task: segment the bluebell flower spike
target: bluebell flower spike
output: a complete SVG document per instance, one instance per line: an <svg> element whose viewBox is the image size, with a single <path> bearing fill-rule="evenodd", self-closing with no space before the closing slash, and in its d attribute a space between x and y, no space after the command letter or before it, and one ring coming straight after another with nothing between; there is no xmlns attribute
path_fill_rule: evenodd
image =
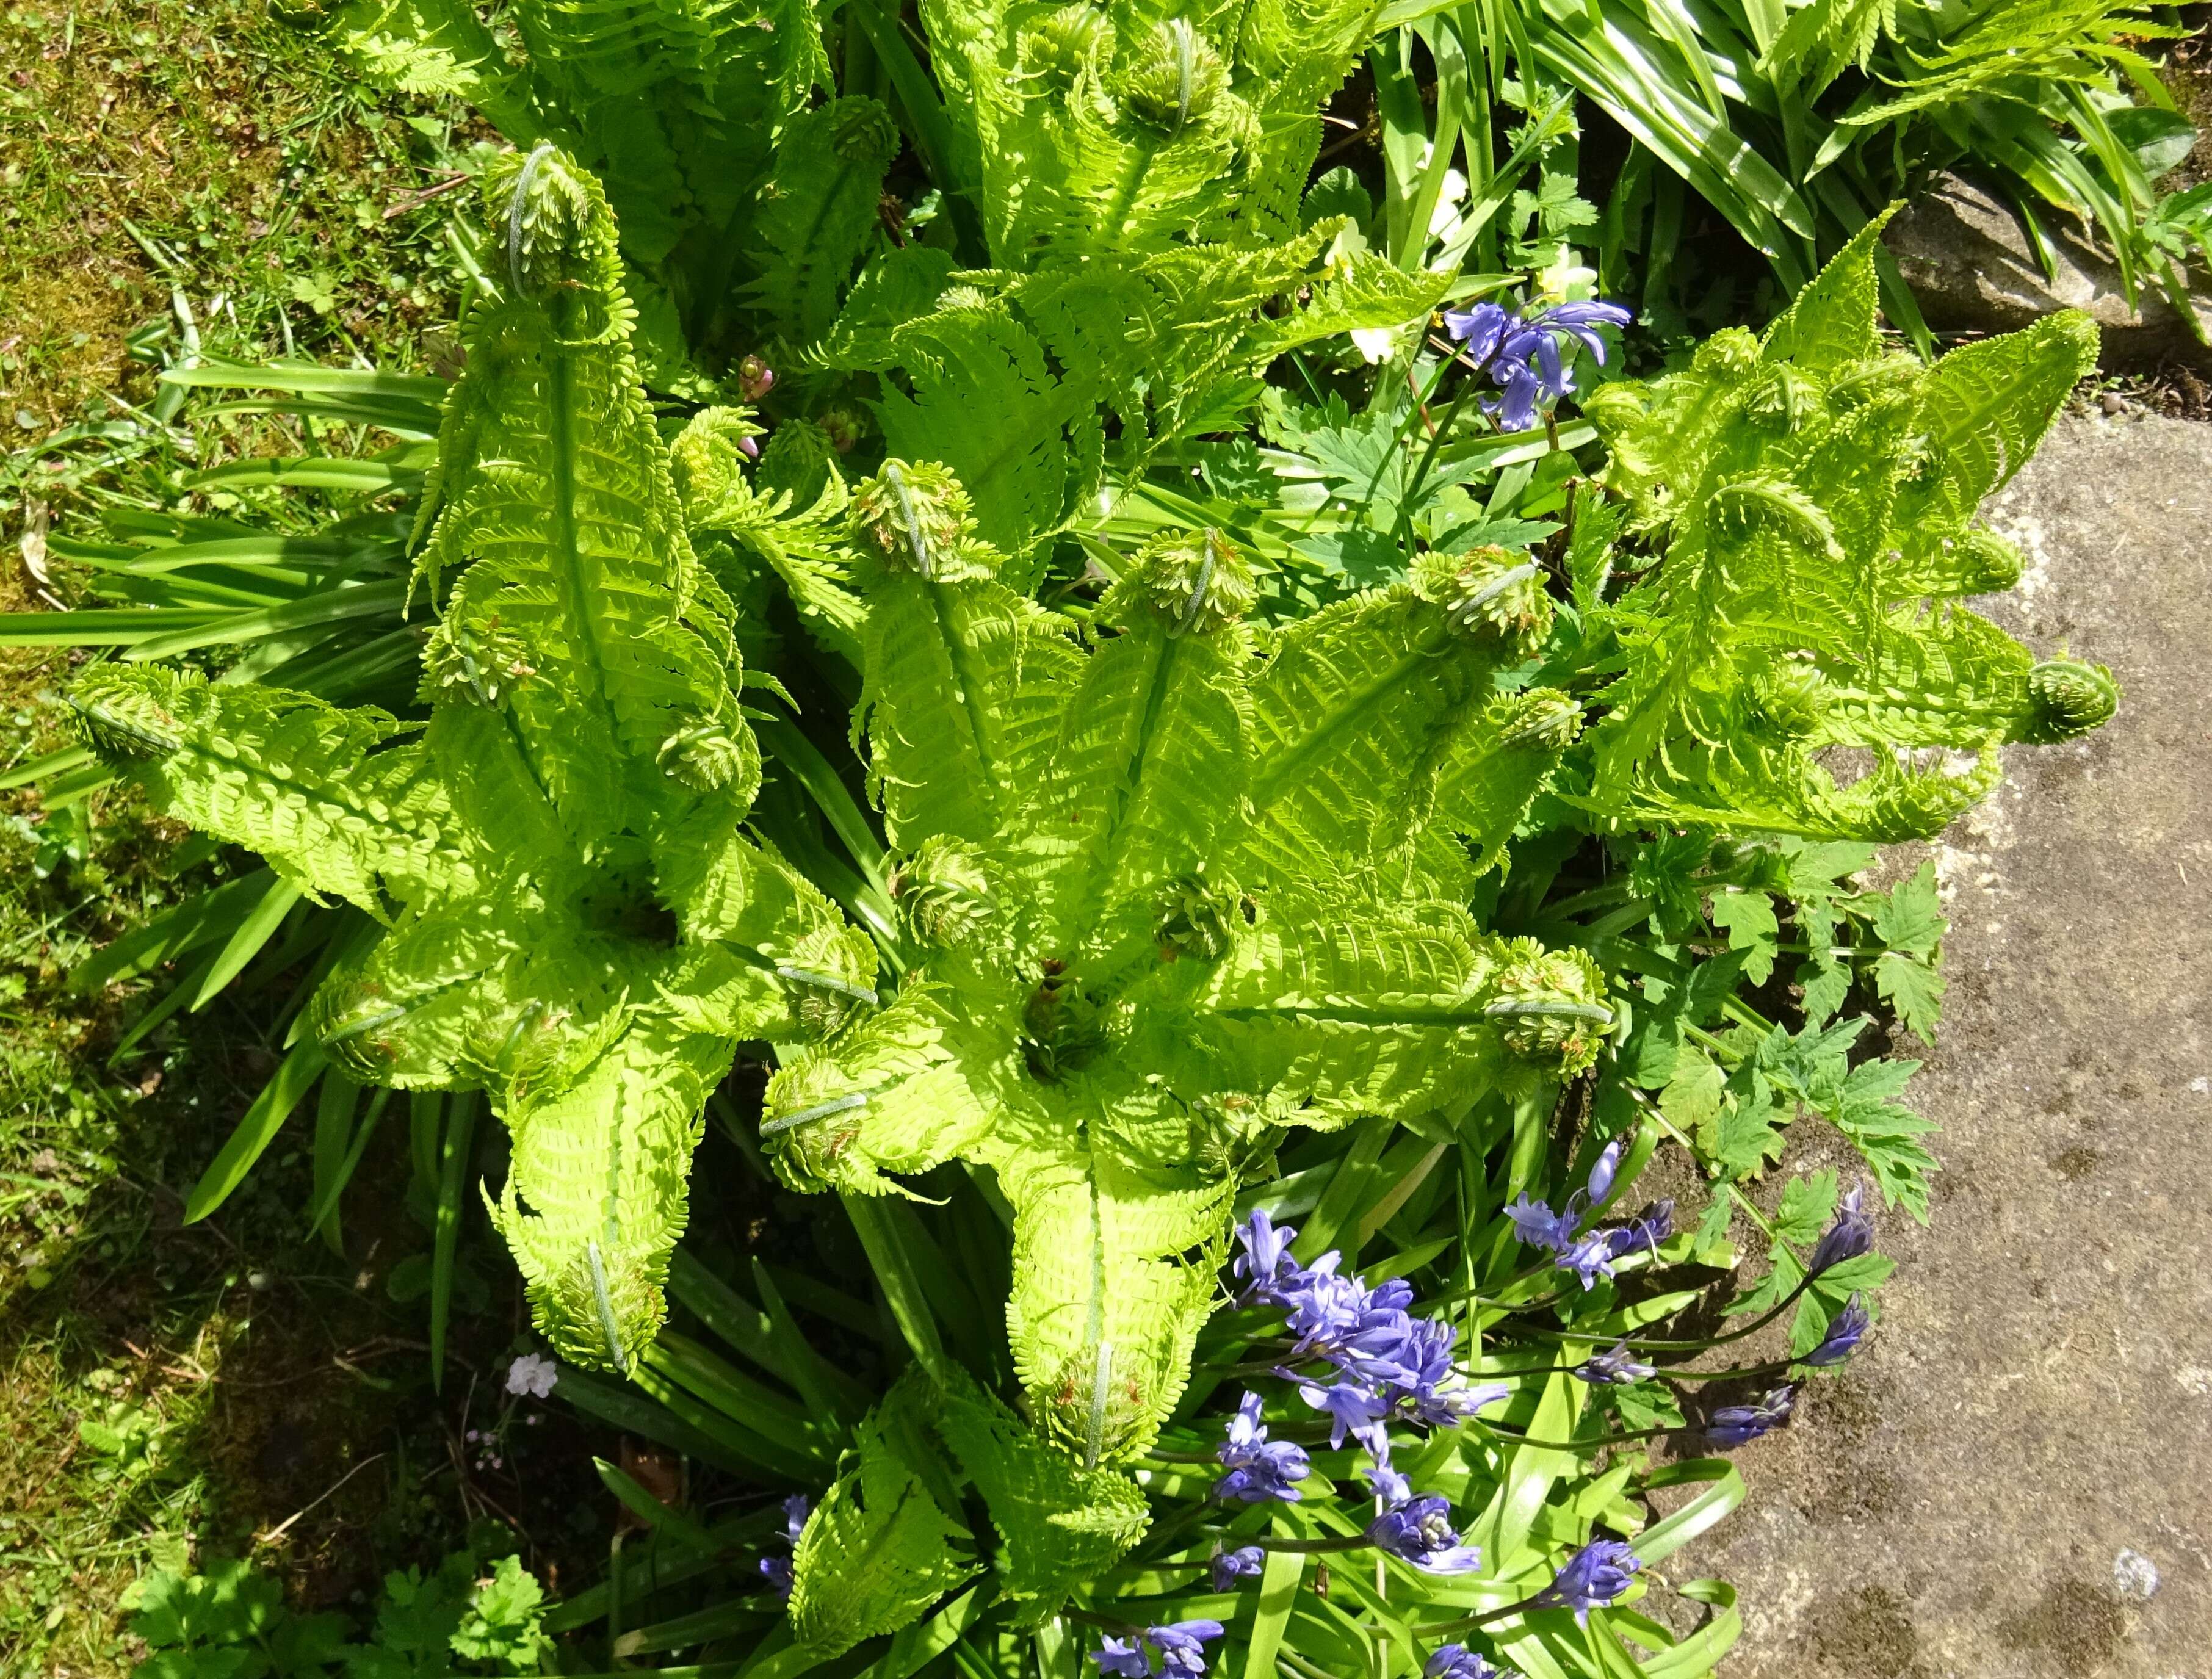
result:
<svg viewBox="0 0 2212 1679"><path fill-rule="evenodd" d="M1161 1672L1170 1679L1201 1679L1206 1670L1204 1644L1223 1637L1224 1628L1222 1623L1204 1618L1150 1627L1144 1634L1146 1642L1158 1651L1161 1662Z"/></svg>
<svg viewBox="0 0 2212 1679"><path fill-rule="evenodd" d="M1627 1542L1600 1538L1588 1542L1559 1570L1552 1585L1529 1600L1532 1607L1571 1609L1578 1623L1586 1625L1589 1611L1611 1604L1628 1591L1643 1562Z"/></svg>
<svg viewBox="0 0 2212 1679"><path fill-rule="evenodd" d="M1854 1293L1837 1317L1831 1322L1821 1341L1799 1361L1812 1366L1828 1366L1841 1363L1852 1354L1868 1330L1871 1321L1862 1294Z"/></svg>
<svg viewBox="0 0 2212 1679"><path fill-rule="evenodd" d="M1650 1378L1656 1372L1654 1366L1637 1361L1625 1341L1621 1341L1574 1368L1571 1373L1591 1385L1626 1385Z"/></svg>
<svg viewBox="0 0 2212 1679"><path fill-rule="evenodd" d="M1486 1658L1458 1643L1439 1646L1423 1665L1424 1679L1520 1679L1513 1670L1498 1669Z"/></svg>
<svg viewBox="0 0 2212 1679"><path fill-rule="evenodd" d="M1719 1408L1710 1415L1704 1433L1707 1443L1724 1450L1747 1444L1787 1423L1793 1410L1796 1395L1794 1387L1784 1385L1771 1390L1755 1404Z"/></svg>
<svg viewBox="0 0 2212 1679"><path fill-rule="evenodd" d="M1218 1554L1210 1561L1210 1578L1213 1591L1218 1594L1232 1591L1241 1579L1260 1576L1264 1567L1265 1554L1260 1547L1252 1544Z"/></svg>
<svg viewBox="0 0 2212 1679"><path fill-rule="evenodd" d="M1534 425L1541 404L1574 392L1571 365L1562 353L1561 338L1572 339L1602 365L1606 352L1597 326L1623 326L1632 317L1627 310L1613 303L1595 301L1558 305L1534 313L1509 311L1498 303L1485 301L1468 309L1446 312L1443 319L1447 332L1462 344L1465 356L1478 371L1486 371L1503 393L1498 402L1483 404L1504 429L1527 430Z"/></svg>
<svg viewBox="0 0 2212 1679"><path fill-rule="evenodd" d="M1817 1244L1810 1262L1808 1275L1816 1277L1839 1264L1870 1252L1874 1241L1873 1222L1863 1208L1863 1188L1856 1186L1842 1198L1836 1218Z"/></svg>
<svg viewBox="0 0 2212 1679"><path fill-rule="evenodd" d="M1449 1502L1438 1494L1418 1494L1394 1501L1370 1523L1366 1531L1370 1541L1385 1552L1430 1573L1451 1574L1472 1572L1480 1567L1482 1555L1478 1547L1460 1544L1460 1534L1450 1524Z"/></svg>
<svg viewBox="0 0 2212 1679"><path fill-rule="evenodd" d="M1270 1441L1267 1427L1260 1421L1261 1402L1259 1395L1247 1391L1227 1427L1226 1437L1215 1455L1227 1471L1215 1484L1214 1497L1248 1503L1299 1501L1302 1496L1295 1484L1306 1479L1311 1470L1308 1453L1295 1443Z"/></svg>

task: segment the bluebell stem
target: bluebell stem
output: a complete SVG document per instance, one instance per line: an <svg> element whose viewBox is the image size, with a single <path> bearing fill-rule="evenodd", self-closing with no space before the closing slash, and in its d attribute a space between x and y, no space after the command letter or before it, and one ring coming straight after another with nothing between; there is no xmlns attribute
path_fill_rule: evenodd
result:
<svg viewBox="0 0 2212 1679"><path fill-rule="evenodd" d="M1535 314L1510 312L1497 303L1483 302L1466 310L1447 312L1443 318L1446 331L1465 346L1464 354L1479 372L1486 370L1504 394L1499 401L1483 405L1506 430L1528 429L1538 416L1540 402L1571 394L1576 388L1561 349L1562 338L1579 342L1602 365L1606 352L1597 325L1625 325L1632 317L1624 307L1600 301L1560 304Z"/></svg>
<svg viewBox="0 0 2212 1679"><path fill-rule="evenodd" d="M1297 1502L1302 1496L1292 1483L1304 1480L1311 1471L1307 1452L1295 1443L1270 1441L1260 1418L1261 1402L1258 1394L1248 1392L1228 1424L1225 1439L1216 1455L1229 1472L1214 1485L1213 1496L1253 1503L1272 1500Z"/></svg>
<svg viewBox="0 0 2212 1679"><path fill-rule="evenodd" d="M1719 1408L1711 1414L1704 1432L1709 1444L1729 1450L1753 1440L1788 1422L1794 1405L1795 1389L1785 1384L1770 1390L1756 1404Z"/></svg>
<svg viewBox="0 0 2212 1679"><path fill-rule="evenodd" d="M1642 1562L1627 1542L1599 1538L1586 1544L1559 1570L1552 1585L1528 1600L1532 1607L1571 1609L1578 1622L1586 1625L1589 1610L1610 1604L1627 1591Z"/></svg>
<svg viewBox="0 0 2212 1679"><path fill-rule="evenodd" d="M1854 1293L1840 1312L1831 1322L1821 1341L1799 1361L1807 1365L1825 1366L1843 1362L1855 1349L1870 1326L1870 1317L1860 1293Z"/></svg>
<svg viewBox="0 0 2212 1679"><path fill-rule="evenodd" d="M1395 1501L1367 1527L1367 1537L1379 1548L1425 1572L1436 1573L1462 1573L1480 1568L1481 1560L1480 1548L1461 1545L1459 1532L1450 1524L1449 1502L1438 1494L1420 1494Z"/></svg>
<svg viewBox="0 0 2212 1679"><path fill-rule="evenodd" d="M1595 1385L1626 1385L1652 1377L1656 1372L1655 1366L1637 1361L1624 1341L1574 1368L1571 1373L1585 1382Z"/></svg>
<svg viewBox="0 0 2212 1679"><path fill-rule="evenodd" d="M1863 1189L1856 1186L1842 1198L1837 1217L1817 1244L1809 1264L1808 1276L1817 1276L1839 1264L1865 1255L1873 1247L1874 1232L1871 1220L1863 1210Z"/></svg>
<svg viewBox="0 0 2212 1679"><path fill-rule="evenodd" d="M1146 1641L1158 1651L1164 1673L1172 1679L1201 1679L1206 1670L1204 1644L1224 1636L1224 1626L1212 1620L1196 1619L1150 1627L1145 1633Z"/></svg>
<svg viewBox="0 0 2212 1679"><path fill-rule="evenodd" d="M1259 1546L1244 1546L1217 1554L1211 1560L1210 1574L1212 1589L1218 1593L1231 1591L1240 1579L1259 1576L1264 1567L1265 1554Z"/></svg>
<svg viewBox="0 0 2212 1679"><path fill-rule="evenodd" d="M1438 1646L1422 1668L1425 1679L1518 1679L1492 1665L1486 1658L1457 1643Z"/></svg>

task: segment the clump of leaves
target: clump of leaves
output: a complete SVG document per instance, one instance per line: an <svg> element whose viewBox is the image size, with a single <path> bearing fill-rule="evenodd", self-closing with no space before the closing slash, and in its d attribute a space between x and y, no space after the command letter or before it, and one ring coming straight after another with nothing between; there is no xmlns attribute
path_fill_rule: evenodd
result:
<svg viewBox="0 0 2212 1679"><path fill-rule="evenodd" d="M137 1584L131 1630L150 1647L134 1679L311 1679L342 1673L345 1679L441 1679L535 1673L553 1646L541 1627L545 1609L541 1585L513 1554L491 1561L465 1549L452 1553L429 1574L413 1567L388 1574L367 1640L349 1643L350 1621L340 1613L301 1614L285 1605L282 1582L241 1559L211 1559L198 1573L157 1570Z"/></svg>

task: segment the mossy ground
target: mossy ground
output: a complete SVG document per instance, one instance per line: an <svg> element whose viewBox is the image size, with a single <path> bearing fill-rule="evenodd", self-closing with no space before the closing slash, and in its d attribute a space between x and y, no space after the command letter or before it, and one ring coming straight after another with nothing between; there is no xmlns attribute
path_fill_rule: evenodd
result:
<svg viewBox="0 0 2212 1679"><path fill-rule="evenodd" d="M348 1229L343 1254L304 1240L306 1116L296 1116L243 1190L207 1223L182 1225L182 1195L276 1065L282 1046L271 1023L297 972L264 973L114 1058L113 1047L166 977L82 995L69 977L86 955L232 864L178 850L183 834L112 792L52 811L24 788L0 792L0 1673L83 1676L125 1671L136 1652L118 1604L153 1564L253 1549L313 1608L371 1597L383 1568L435 1560L475 1520L508 1518L525 1530L538 1566L580 1554L605 1538L566 1525L589 1464L560 1423L509 1411L495 1445L467 1439L501 1414L495 1363L526 1322L491 1252L467 1270L441 1392L433 1389L419 1305L392 1299L392 1274L429 1248L428 1226L406 1208L405 1106L395 1104L374 1158L383 1226ZM106 507L173 503L190 471L228 454L286 447L286 422L221 416L204 401L157 417L157 372L197 342L202 355L416 366L436 356L461 276L444 222L461 205L486 137L456 108L389 99L355 83L315 32L248 0L0 0L0 611L76 593L64 568L46 563L40 532L94 520ZM70 654L0 651L0 776L64 742L50 704Z"/></svg>

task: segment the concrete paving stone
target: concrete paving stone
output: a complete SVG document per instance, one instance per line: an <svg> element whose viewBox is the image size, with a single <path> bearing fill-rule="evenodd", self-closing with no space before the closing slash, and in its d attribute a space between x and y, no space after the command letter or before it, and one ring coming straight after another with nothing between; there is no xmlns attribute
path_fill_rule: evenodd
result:
<svg viewBox="0 0 2212 1679"><path fill-rule="evenodd" d="M2110 664L2127 691L2112 725L2070 745L2009 750L2005 788L1934 848L1952 918L1947 1018L1911 1097L1944 1130L1931 1225L1886 1219L1883 1245L1900 1263L1881 1323L1842 1377L1814 1384L1795 1427L1737 1454L1751 1488L1746 1505L1687 1559L1741 1588L1747 1627L1724 1679L2212 1679L2212 427L2155 417L2069 417L1988 514L2031 557L2020 592L1984 606L2035 648Z"/></svg>

